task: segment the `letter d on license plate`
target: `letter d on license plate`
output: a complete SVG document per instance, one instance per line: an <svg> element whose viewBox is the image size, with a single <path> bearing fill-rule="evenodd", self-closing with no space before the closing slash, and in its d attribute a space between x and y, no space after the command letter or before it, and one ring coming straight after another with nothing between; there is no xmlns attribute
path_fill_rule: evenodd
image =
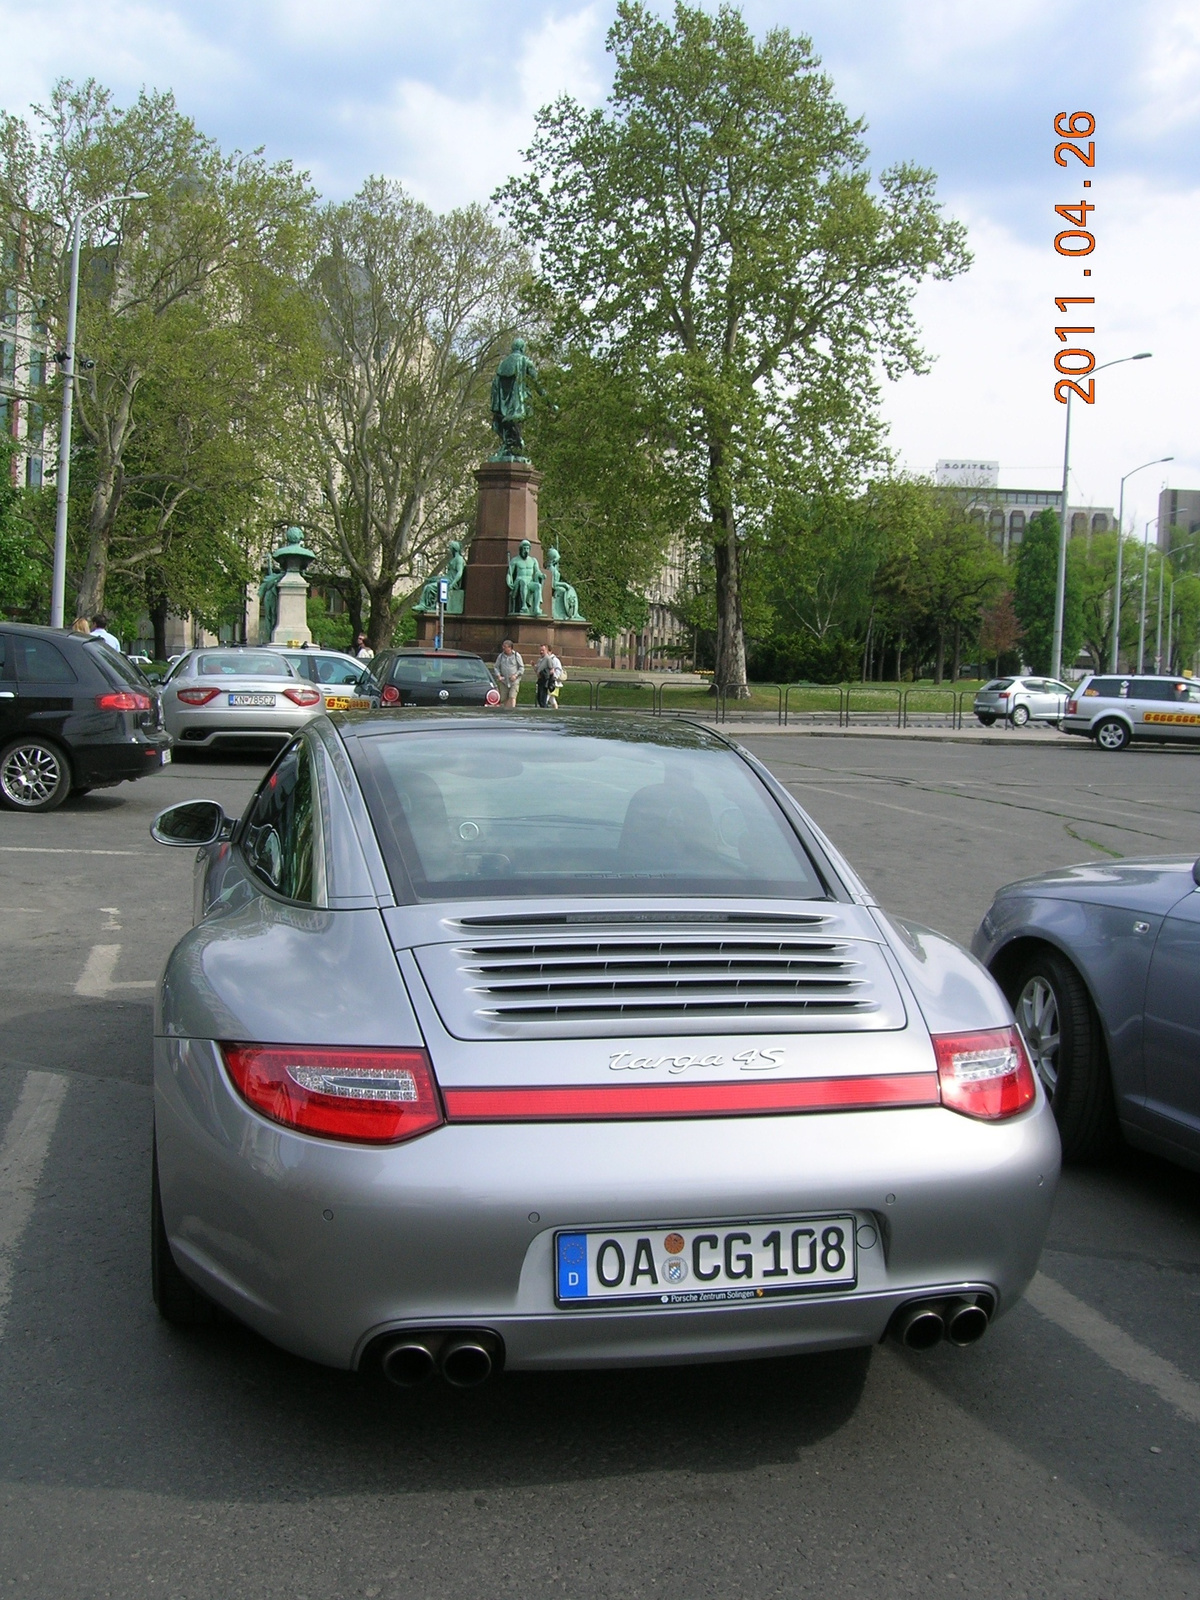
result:
<svg viewBox="0 0 1200 1600"><path fill-rule="evenodd" d="M855 1217L849 1213L747 1223L725 1223L700 1226L558 1233L555 1238L555 1299L561 1307L604 1304L677 1305L716 1301L751 1301L783 1295L854 1288L856 1282Z"/></svg>

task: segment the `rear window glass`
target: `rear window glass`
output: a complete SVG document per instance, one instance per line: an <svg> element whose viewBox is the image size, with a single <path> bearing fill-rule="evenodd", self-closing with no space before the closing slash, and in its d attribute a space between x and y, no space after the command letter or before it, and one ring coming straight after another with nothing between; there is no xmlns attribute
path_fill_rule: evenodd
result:
<svg viewBox="0 0 1200 1600"><path fill-rule="evenodd" d="M230 651L205 651L196 655L195 675L203 677L242 676L290 678L294 675L285 659L280 655L268 652Z"/></svg>
<svg viewBox="0 0 1200 1600"><path fill-rule="evenodd" d="M397 895L424 898L675 894L746 895L804 899L825 897L824 887L799 838L772 796L741 757L694 729L606 732L565 721L545 733L478 727L458 731L384 734L355 740L352 747Z"/></svg>
<svg viewBox="0 0 1200 1600"><path fill-rule="evenodd" d="M999 691L1008 688L1014 680L1010 678L1002 678L991 681L983 686L985 691Z"/></svg>
<svg viewBox="0 0 1200 1600"><path fill-rule="evenodd" d="M88 645L102 661L105 668L113 674L119 681L143 691L151 687L140 669L125 656L104 643L93 638Z"/></svg>
<svg viewBox="0 0 1200 1600"><path fill-rule="evenodd" d="M18 678L36 683L72 683L78 681L77 676L61 651L48 640L17 635L12 638Z"/></svg>
<svg viewBox="0 0 1200 1600"><path fill-rule="evenodd" d="M487 668L480 658L397 657L390 676L392 682L400 686L412 687L480 682L492 682Z"/></svg>

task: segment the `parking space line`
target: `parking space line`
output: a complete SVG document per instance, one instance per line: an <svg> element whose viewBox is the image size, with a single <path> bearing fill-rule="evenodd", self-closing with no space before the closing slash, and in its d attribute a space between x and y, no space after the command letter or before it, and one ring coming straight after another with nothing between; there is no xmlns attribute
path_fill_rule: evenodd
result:
<svg viewBox="0 0 1200 1600"><path fill-rule="evenodd" d="M1200 1385L1188 1377L1169 1361L1150 1350L1045 1274L1038 1272L1028 1287L1025 1297L1041 1314L1077 1339L1114 1369L1133 1380L1151 1388L1166 1402L1193 1422L1200 1423Z"/></svg>
<svg viewBox="0 0 1200 1600"><path fill-rule="evenodd" d="M38 1184L66 1092L67 1080L63 1075L34 1070L27 1073L20 1096L0 1147L0 1333L2 1337L12 1289L12 1275L17 1249L30 1218Z"/></svg>
<svg viewBox="0 0 1200 1600"><path fill-rule="evenodd" d="M122 946L118 944L99 944L92 947L88 955L83 971L74 986L74 994L83 997L104 999L112 992L139 989L149 989L154 987L154 980L115 981L114 977Z"/></svg>
<svg viewBox="0 0 1200 1600"><path fill-rule="evenodd" d="M149 857L153 852L145 851L59 847L5 846L0 845L0 853L33 853L68 854L100 856Z"/></svg>

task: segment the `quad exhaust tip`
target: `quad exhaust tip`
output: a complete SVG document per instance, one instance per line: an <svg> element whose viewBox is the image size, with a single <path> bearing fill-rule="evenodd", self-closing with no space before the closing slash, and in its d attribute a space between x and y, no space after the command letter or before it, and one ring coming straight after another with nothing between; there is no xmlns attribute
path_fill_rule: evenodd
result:
<svg viewBox="0 0 1200 1600"><path fill-rule="evenodd" d="M380 1368L389 1382L400 1388L413 1388L427 1381L437 1371L452 1388L475 1388L487 1381L502 1364L502 1344L497 1336L486 1330L453 1330L431 1330L395 1336L382 1342L379 1352Z"/></svg>
<svg viewBox="0 0 1200 1600"><path fill-rule="evenodd" d="M948 1299L917 1301L902 1307L893 1320L892 1335L907 1348L920 1351L928 1350L944 1340L960 1348L976 1343L987 1331L991 1318L990 1303L985 1296L965 1296Z"/></svg>

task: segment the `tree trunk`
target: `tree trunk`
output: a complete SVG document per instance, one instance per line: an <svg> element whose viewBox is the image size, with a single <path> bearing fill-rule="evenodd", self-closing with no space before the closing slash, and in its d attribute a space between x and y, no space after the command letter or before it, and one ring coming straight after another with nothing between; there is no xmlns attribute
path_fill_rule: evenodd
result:
<svg viewBox="0 0 1200 1600"><path fill-rule="evenodd" d="M714 686L734 698L749 698L740 589L740 565L735 516L724 474L724 451L720 442L709 445L709 466L707 492L715 561L717 619Z"/></svg>
<svg viewBox="0 0 1200 1600"><path fill-rule="evenodd" d="M939 627L938 631L934 681L939 686L943 683L944 671L945 647L945 627Z"/></svg>
<svg viewBox="0 0 1200 1600"><path fill-rule="evenodd" d="M147 608L153 631L153 658L157 661L167 660L166 629L168 613L168 603L165 591L154 580L152 574L148 573L146 586L147 594Z"/></svg>
<svg viewBox="0 0 1200 1600"><path fill-rule="evenodd" d="M898 638L896 648L896 680L898 683L902 681L902 658L904 641L902 633Z"/></svg>
<svg viewBox="0 0 1200 1600"><path fill-rule="evenodd" d="M961 657L961 624L956 622L954 633L952 672L951 683L956 683L960 677Z"/></svg>
<svg viewBox="0 0 1200 1600"><path fill-rule="evenodd" d="M366 630L369 647L377 653L390 647L397 620L391 580L384 579L380 584L370 586L367 591L369 606L369 619Z"/></svg>

